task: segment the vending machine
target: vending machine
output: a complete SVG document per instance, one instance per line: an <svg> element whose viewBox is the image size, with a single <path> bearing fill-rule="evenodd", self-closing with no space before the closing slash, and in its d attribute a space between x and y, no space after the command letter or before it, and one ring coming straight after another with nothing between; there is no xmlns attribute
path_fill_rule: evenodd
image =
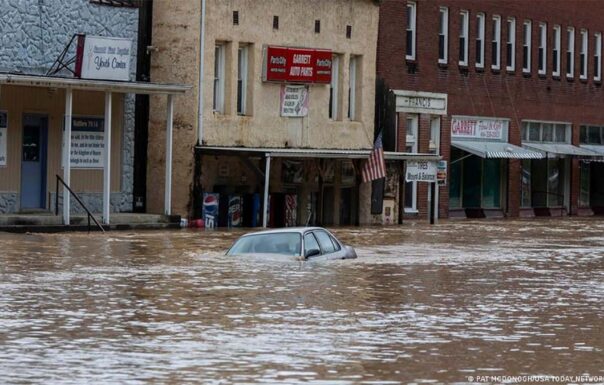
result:
<svg viewBox="0 0 604 385"><path fill-rule="evenodd" d="M204 225L206 229L215 229L218 225L219 204L220 200L220 194L216 193L203 193L203 209L202 216L204 221Z"/></svg>
<svg viewBox="0 0 604 385"><path fill-rule="evenodd" d="M240 195L230 195L228 202L227 225L229 228L234 227L241 227L243 223L242 217L243 215L243 197Z"/></svg>

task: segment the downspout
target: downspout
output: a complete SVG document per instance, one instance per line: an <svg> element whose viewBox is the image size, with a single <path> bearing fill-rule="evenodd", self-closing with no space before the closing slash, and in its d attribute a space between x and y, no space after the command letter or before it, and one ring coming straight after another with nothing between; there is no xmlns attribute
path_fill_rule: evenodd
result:
<svg viewBox="0 0 604 385"><path fill-rule="evenodd" d="M203 145L203 122L204 84L204 62L205 40L205 22L206 4L206 0L201 0L200 34L200 52L199 56L200 60L199 72L198 91L198 145Z"/></svg>

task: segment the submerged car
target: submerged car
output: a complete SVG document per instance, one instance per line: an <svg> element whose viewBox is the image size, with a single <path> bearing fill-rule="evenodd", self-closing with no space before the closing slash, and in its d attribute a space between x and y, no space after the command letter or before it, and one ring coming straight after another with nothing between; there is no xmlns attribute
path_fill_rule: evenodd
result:
<svg viewBox="0 0 604 385"><path fill-rule="evenodd" d="M316 227L302 227L298 228L285 228L251 233L241 236L225 254L234 256L239 255L260 255L294 257L307 260L316 258L321 259L349 259L357 257L355 250L351 246L347 246L342 243L332 234L324 228Z"/></svg>

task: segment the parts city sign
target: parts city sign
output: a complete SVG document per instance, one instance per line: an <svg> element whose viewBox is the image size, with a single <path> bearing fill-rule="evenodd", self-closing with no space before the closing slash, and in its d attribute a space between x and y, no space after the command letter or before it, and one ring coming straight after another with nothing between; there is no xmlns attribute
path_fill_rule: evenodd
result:
<svg viewBox="0 0 604 385"><path fill-rule="evenodd" d="M86 79L129 81L130 76L130 62L132 51L132 39L106 37L79 35L78 40L76 57L75 76Z"/></svg>
<svg viewBox="0 0 604 385"><path fill-rule="evenodd" d="M264 50L263 81L268 82L297 83L330 83L332 72L332 52L329 50L296 48L273 46L266 46Z"/></svg>

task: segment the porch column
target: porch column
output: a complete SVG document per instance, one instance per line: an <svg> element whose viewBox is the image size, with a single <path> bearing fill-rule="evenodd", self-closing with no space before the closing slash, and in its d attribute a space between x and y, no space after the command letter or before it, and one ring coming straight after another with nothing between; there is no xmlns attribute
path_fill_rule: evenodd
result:
<svg viewBox="0 0 604 385"><path fill-rule="evenodd" d="M165 179L165 201L164 206L166 215L171 215L171 197L172 175L172 145L173 123L173 95L169 93L167 101L167 116L166 139L166 156Z"/></svg>
<svg viewBox="0 0 604 385"><path fill-rule="evenodd" d="M111 127L112 105L112 93L108 91L105 94L105 104L104 127L104 159L103 190L103 224L110 224L110 181L111 179L110 175L111 171Z"/></svg>
<svg viewBox="0 0 604 385"><path fill-rule="evenodd" d="M271 159L270 154L266 154L265 170L264 193L263 216L263 228L267 228L268 210L269 193L270 173L270 165Z"/></svg>
<svg viewBox="0 0 604 385"><path fill-rule="evenodd" d="M72 114L73 92L71 88L67 88L65 92L65 120L63 136L63 179L66 185L70 186L70 158L71 140L72 118ZM62 190L63 196L63 225L70 225L70 194L67 188L64 185Z"/></svg>

